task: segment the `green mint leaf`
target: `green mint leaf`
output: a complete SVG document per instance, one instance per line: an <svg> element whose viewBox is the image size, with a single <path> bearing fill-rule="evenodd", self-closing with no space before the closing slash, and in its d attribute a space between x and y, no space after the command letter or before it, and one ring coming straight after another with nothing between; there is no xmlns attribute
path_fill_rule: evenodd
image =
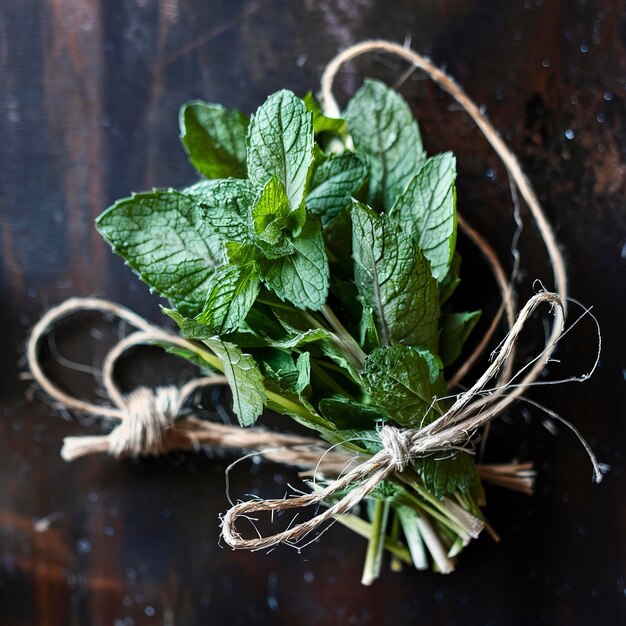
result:
<svg viewBox="0 0 626 626"><path fill-rule="evenodd" d="M249 265L241 267L234 265L226 265L217 269L208 281L208 295L202 312L196 317L196 321L207 327L214 335L222 335L237 330L245 319L258 294L260 286L260 279L254 265Z"/></svg>
<svg viewBox="0 0 626 626"><path fill-rule="evenodd" d="M309 217L299 237L292 240L294 253L275 260L262 262L263 276L266 286L274 292L281 300L290 302L298 308L318 310L325 304L328 293L329 281L329 273L328 262L321 227L318 221Z"/></svg>
<svg viewBox="0 0 626 626"><path fill-rule="evenodd" d="M375 500L383 500L394 504L395 505L406 501L406 490L401 486L388 480L383 480L368 494L368 498Z"/></svg>
<svg viewBox="0 0 626 626"><path fill-rule="evenodd" d="M307 109L312 115L314 133L317 134L324 132L328 132L336 134L343 138L347 133L347 124L346 120L339 118L331 118L324 115L319 104L311 92L307 92L303 99L303 101Z"/></svg>
<svg viewBox="0 0 626 626"><path fill-rule="evenodd" d="M216 354L222 363L224 373L231 390L233 402L233 409L241 426L245 427L253 425L261 414L267 401L261 373L255 361L251 355L245 354L235 345L217 338L203 340L204 344Z"/></svg>
<svg viewBox="0 0 626 626"><path fill-rule="evenodd" d="M305 394L306 389L310 386L311 378L311 366L310 355L308 352L304 352L296 359L296 369L298 373L295 385L295 389L299 395Z"/></svg>
<svg viewBox="0 0 626 626"><path fill-rule="evenodd" d="M456 192L454 183L456 176L456 161L452 153L444 153L428 159L418 173L409 182L407 187L397 199L389 214L416 243L430 263L433 277L440 282L446 277L454 254L456 239Z"/></svg>
<svg viewBox="0 0 626 626"><path fill-rule="evenodd" d="M306 407L315 415L315 410L306 398L311 382L311 355L307 352L302 352L294 362L294 353L287 350L278 350L270 348L256 351L265 377L265 383L267 388L287 397Z"/></svg>
<svg viewBox="0 0 626 626"><path fill-rule="evenodd" d="M319 403L319 409L323 416L334 424L339 429L357 429L362 430L373 429L378 425L388 419L387 415L377 407L368 406L340 395L337 395L322 399Z"/></svg>
<svg viewBox="0 0 626 626"><path fill-rule="evenodd" d="M440 340L440 354L443 364L447 366L453 363L460 355L464 344L482 314L479 310L473 312L469 312L446 314L442 315L442 328Z"/></svg>
<svg viewBox="0 0 626 626"><path fill-rule="evenodd" d="M349 103L344 114L356 147L368 157L369 165L369 181L368 204L390 210L398 195L402 193L410 180L419 170L425 158L418 126L408 105L400 95L379 81L367 80Z"/></svg>
<svg viewBox="0 0 626 626"><path fill-rule="evenodd" d="M385 215L377 215L370 209L357 201L353 201L352 219L353 223L353 253L355 264L355 279L363 304L374 311L380 338L382 344L402 343L437 350L439 306L437 284L431 275L429 263L410 239Z"/></svg>
<svg viewBox="0 0 626 626"><path fill-rule="evenodd" d="M290 334L297 333L303 334L303 339L311 339L312 346L311 350L318 350L323 355L345 370L347 375L360 385L361 380L359 373L352 362L345 356L342 343L336 336L323 329L310 329L311 319L305 311L295 310L277 310L273 312L282 325Z"/></svg>
<svg viewBox="0 0 626 626"><path fill-rule="evenodd" d="M208 283L216 265L221 264L225 258L223 247L214 231L197 216L195 198L170 190L137 194L118 201L99 216L96 222L98 231L113 248L114 252L125 258L128 265L153 289L170 300L186 315L194 315L201 311L206 297Z"/></svg>
<svg viewBox="0 0 626 626"><path fill-rule="evenodd" d="M290 391L294 393L294 397L298 395L297 389L300 373L291 351L271 348L257 351L258 358L264 375L276 384L275 389L282 391Z"/></svg>
<svg viewBox="0 0 626 626"><path fill-rule="evenodd" d="M201 200L205 194L210 193L212 189L222 182L218 180L201 180L190 186L183 188L181 191L183 194L195 197L197 200Z"/></svg>
<svg viewBox="0 0 626 626"><path fill-rule="evenodd" d="M360 344L367 354L376 348L380 347L380 341L374 315L373 309L364 305L359 327L360 335Z"/></svg>
<svg viewBox="0 0 626 626"><path fill-rule="evenodd" d="M248 121L246 116L236 111L228 111L220 105L206 103L199 101L193 101L183 105L180 111L179 120L181 139L188 153L191 162L198 171L209 179L226 178L230 177L244 178L246 174L246 137Z"/></svg>
<svg viewBox="0 0 626 626"><path fill-rule="evenodd" d="M235 241L244 243L250 241L250 235L248 223L248 214L255 201L255 191L248 180L229 179L218 182L206 189L198 203L198 214L202 221L209 225L212 231L216 233L223 242Z"/></svg>
<svg viewBox="0 0 626 626"><path fill-rule="evenodd" d="M367 176L367 170L365 165L355 154L347 152L339 155L331 155L316 168L311 179L311 190L306 199L306 204L309 211L320 216L324 226L344 208L349 208L351 203L351 197L363 184Z"/></svg>
<svg viewBox="0 0 626 626"><path fill-rule="evenodd" d="M460 283L461 281L459 274L461 262L461 258L460 253L456 252L451 262L449 270L443 281L439 283L439 297L440 307L450 298Z"/></svg>
<svg viewBox="0 0 626 626"><path fill-rule="evenodd" d="M456 491L466 492L473 488L475 484L479 480L473 455L460 451L451 456L447 453L436 453L424 458L416 459L414 463L427 489L439 498L451 495Z"/></svg>
<svg viewBox="0 0 626 626"><path fill-rule="evenodd" d="M272 340L267 344L278 348L291 349L312 343L331 339L331 334L326 330L321 328L317 328L306 331L290 335L283 339L279 340Z"/></svg>
<svg viewBox="0 0 626 626"><path fill-rule="evenodd" d="M344 280L353 281L354 277L352 255L352 234L351 205L349 210L343 209L333 218L324 225L324 238L329 258L329 261L333 263L333 274Z"/></svg>
<svg viewBox="0 0 626 626"><path fill-rule="evenodd" d="M211 330L194 320L187 318L177 311L163 308L163 312L176 322L184 338L202 342L220 361L222 369L231 390L234 411L238 418L240 425L244 427L253 425L261 414L267 402L263 381L263 377L255 360L250 354L244 354L238 346L211 335Z"/></svg>
<svg viewBox="0 0 626 626"><path fill-rule="evenodd" d="M311 117L303 102L290 91L282 90L269 97L252 118L248 134L248 174L251 181L259 187L263 187L273 176L284 185L292 212L300 209L304 196L308 174L313 158L313 148L314 138Z"/></svg>
<svg viewBox="0 0 626 626"><path fill-rule="evenodd" d="M432 355L398 344L376 349L366 358L362 374L366 390L376 405L386 411L397 424L408 428L418 428L437 417L440 409L433 400L441 375L436 359Z"/></svg>
<svg viewBox="0 0 626 626"><path fill-rule="evenodd" d="M284 236L283 232L289 225L291 212L289 202L284 185L274 176L265 185L252 211L252 218L256 237L266 244L277 244ZM306 218L304 211L297 211L302 214ZM298 224L299 231L303 224Z"/></svg>

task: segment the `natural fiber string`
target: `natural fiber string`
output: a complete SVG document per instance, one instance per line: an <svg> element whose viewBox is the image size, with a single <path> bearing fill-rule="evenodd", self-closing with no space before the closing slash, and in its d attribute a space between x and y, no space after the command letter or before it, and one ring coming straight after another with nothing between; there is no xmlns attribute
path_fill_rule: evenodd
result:
<svg viewBox="0 0 626 626"><path fill-rule="evenodd" d="M255 500L238 503L226 512L222 521L222 534L226 542L235 549L258 550L268 548L283 542L292 543L301 539L335 516L347 513L365 498L382 481L395 474L402 478L402 472L411 460L436 452L451 451L466 445L476 431L497 416L519 396L524 388L516 385L511 390L507 384L497 388L484 398L482 391L505 364L526 323L540 303L551 304L556 318L560 310L562 320L562 302L558 293L542 292L532 297L522 309L513 327L501 345L491 364L475 384L466 392L459 395L449 411L422 429L399 429L392 426L383 426L379 433L382 449L326 487L313 493L287 499ZM308 521L291 526L287 530L268 536L259 536L249 539L243 538L236 527L237 520L255 513L282 511L316 505L345 490L350 490L341 499ZM594 469L595 481L600 482L602 478L600 467L593 453L586 447Z"/></svg>
<svg viewBox="0 0 626 626"><path fill-rule="evenodd" d="M408 48L386 41L370 41L353 46L336 56L325 69L321 83L321 99L325 114L339 118L340 111L332 92L334 79L343 64L363 54L378 51L397 55L425 72L435 83L452 96L474 121L501 160L532 214L548 252L558 293L542 292L532 297L522 309L487 370L467 392L461 394L446 413L422 429L399 429L385 425L379 433L382 450L326 487L311 494L280 500L254 500L237 504L226 513L222 521L222 534L226 542L235 549L264 549L282 542L296 542L335 516L347 513L360 502L383 480L402 471L410 460L435 452L466 445L478 428L487 424L509 406L536 380L548 361L563 331L567 291L565 264L553 233L532 187L522 171L517 159L479 108L449 76L425 57ZM512 353L521 330L538 305L543 302L550 303L554 316L553 326L540 357L533 363L519 384L511 385ZM348 493L337 502L310 520L273 535L244 539L236 527L237 518L255 513L281 511L315 505L346 489ZM504 368L505 374L491 393L483 396L484 387ZM509 312L514 309L511 290L508 286L501 290L504 305ZM586 447L592 462L597 483L603 478L594 454Z"/></svg>
<svg viewBox="0 0 626 626"><path fill-rule="evenodd" d="M115 383L115 365L124 352L135 346L151 343L155 336L161 341L179 341L181 337L167 334L127 309L108 300L92 298L72 298L48 311L34 328L28 343L27 357L34 378L51 397L65 408L92 416L106 416L121 422L109 435L66 437L61 453L63 459L69 462L90 454L109 453L116 457L163 454L172 450L206 447L214 450L233 449L249 451L267 461L301 469L301 478L337 477L352 463L359 461L359 457L316 438L274 432L261 427L243 429L238 426L201 420L186 411L181 415L186 401L196 390L213 385L226 384L222 376L202 377L191 381L181 388L170 386L151 389L140 387L127 395L122 394ZM50 380L41 367L38 350L40 342L60 319L87 310L97 310L114 315L141 329L115 343L103 359L102 383L113 407L94 404L70 396ZM477 466L481 478L514 490L531 493L534 474L529 464Z"/></svg>
<svg viewBox="0 0 626 626"><path fill-rule="evenodd" d="M65 408L91 416L103 416L120 421L107 435L71 437L65 438L61 454L65 461L72 461L83 456L96 453L108 453L116 457L155 455L178 449L197 449L202 446L248 450L253 450L268 460L305 469L315 468L323 454L322 472L330 476L337 475L355 456L328 450L329 444L315 438L271 432L262 428L246 429L199 419L189 414L185 406L189 398L200 389L227 383L225 377L216 375L194 379L179 388L171 385L150 389L142 385L125 396L117 387L114 374L116 363L125 352L135 346L158 343L186 348L194 348L187 340L151 324L146 320L122 306L107 300L96 298L71 298L47 312L33 328L27 344L27 360L34 379L46 393ZM102 383L112 406L96 404L73 397L53 383L43 370L39 357L39 344L59 320L82 311L95 310L116 316L139 330L118 341L105 356L102 369Z"/></svg>

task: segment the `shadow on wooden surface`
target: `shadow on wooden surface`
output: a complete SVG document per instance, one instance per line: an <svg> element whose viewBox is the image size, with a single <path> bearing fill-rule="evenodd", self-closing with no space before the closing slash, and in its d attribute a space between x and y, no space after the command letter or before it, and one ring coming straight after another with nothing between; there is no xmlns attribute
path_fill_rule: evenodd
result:
<svg viewBox="0 0 626 626"><path fill-rule="evenodd" d="M4 0L0 9L0 384L0 623L9 626L75 624L111 625L294 624L616 624L626 619L626 482L624 478L624 331L625 153L626 17L619 1L438 1L284 1ZM224 460L200 454L134 462L92 457L67 466L58 456L63 435L97 431L102 427L63 420L40 400L25 400L28 382L18 382L23 344L29 327L46 307L73 295L99 294L119 301L157 321L157 302L94 233L93 218L114 199L151 186L179 186L195 179L178 141L177 110L182 101L199 97L250 112L272 91L285 86L301 94L317 86L322 67L339 49L366 37L406 38L444 66L486 110L522 160L565 247L571 274L571 294L594 308L603 329L605 348L598 374L588 383L532 390L532 397L553 407L579 427L611 470L604 483L595 488L584 452L570 433L548 434L539 412L519 405L493 429L488 453L492 460L533 459L540 470L538 493L531 498L490 489L487 514L504 539L498 546L485 537L463 554L457 573L447 577L413 572L387 573L370 589L358 585L365 543L337 525L301 554L283 547L268 554L235 553L218 545L218 515L225 510ZM508 260L512 225L507 176L475 129L433 86L415 75L401 87L420 121L428 151L455 150L459 160L459 206ZM596 347L593 324L584 322L567 338L548 374L553 378L588 370ZM250 492L281 496L292 476L270 466L243 465L235 472L234 497ZM528 221L520 243L524 257L519 292L528 297L535 277L550 285L550 274L538 236ZM394 81L404 68L392 59L371 59L349 66L341 76L340 95L352 94L366 73ZM466 267L463 299L479 306L494 306L494 288L466 270L478 261L461 241ZM89 348L66 334L57 341L68 357L93 364ZM76 375L65 381L86 394L94 380Z"/></svg>

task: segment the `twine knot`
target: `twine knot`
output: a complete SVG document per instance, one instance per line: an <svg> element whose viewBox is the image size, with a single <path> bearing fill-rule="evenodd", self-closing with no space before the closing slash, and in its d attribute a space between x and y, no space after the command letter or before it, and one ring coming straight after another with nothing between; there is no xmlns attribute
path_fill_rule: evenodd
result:
<svg viewBox="0 0 626 626"><path fill-rule="evenodd" d="M109 435L109 453L116 457L127 456L136 457L144 455L155 455L166 451L165 440L166 432L174 426L175 420L179 417L184 400L181 396L179 388L172 386L161 386L153 390L144 386L140 386L125 397L126 404L124 417L119 424Z"/></svg>
<svg viewBox="0 0 626 626"><path fill-rule="evenodd" d="M384 425L378 433L384 449L389 453L389 464L395 471L399 472L403 471L411 459L410 447L411 441L411 431L390 426Z"/></svg>

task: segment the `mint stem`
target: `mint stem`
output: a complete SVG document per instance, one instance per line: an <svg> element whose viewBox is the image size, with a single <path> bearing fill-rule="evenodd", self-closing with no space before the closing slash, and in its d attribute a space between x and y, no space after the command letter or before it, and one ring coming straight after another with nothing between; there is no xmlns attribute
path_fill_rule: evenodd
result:
<svg viewBox="0 0 626 626"><path fill-rule="evenodd" d="M400 532L401 528L400 519L397 513L393 512L392 516L393 514L390 536L392 540L397 542L399 540ZM391 558L391 562L390 567L391 571L398 572L402 572L402 561L394 554Z"/></svg>
<svg viewBox="0 0 626 626"><path fill-rule="evenodd" d="M428 561L423 541L417 523L417 519L420 514L410 507L398 506L396 509L397 516L401 523L403 531L415 568L419 570L424 570L428 569Z"/></svg>
<svg viewBox="0 0 626 626"><path fill-rule="evenodd" d="M447 551L443 545L441 540L432 525L425 516L419 516L416 520L420 534L441 574L451 573L454 569L454 563L447 555Z"/></svg>
<svg viewBox="0 0 626 626"><path fill-rule="evenodd" d="M372 517L372 533L369 540L363 574L361 581L363 585L370 585L378 578L381 570L385 533L389 510L389 502L382 500L376 500Z"/></svg>
<svg viewBox="0 0 626 626"><path fill-rule="evenodd" d="M370 538L372 534L372 524L361 518L353 514L347 514L337 515L334 519L360 536L366 539ZM411 554L405 545L398 540L395 540L390 537L385 537L383 542L385 550L389 551L397 560L411 566L412 562Z"/></svg>
<svg viewBox="0 0 626 626"><path fill-rule="evenodd" d="M324 316L332 328L345 345L345 346L356 360L360 368L363 364L367 355L365 353L354 338L341 323L335 314L329 306L326 303L321 310Z"/></svg>

